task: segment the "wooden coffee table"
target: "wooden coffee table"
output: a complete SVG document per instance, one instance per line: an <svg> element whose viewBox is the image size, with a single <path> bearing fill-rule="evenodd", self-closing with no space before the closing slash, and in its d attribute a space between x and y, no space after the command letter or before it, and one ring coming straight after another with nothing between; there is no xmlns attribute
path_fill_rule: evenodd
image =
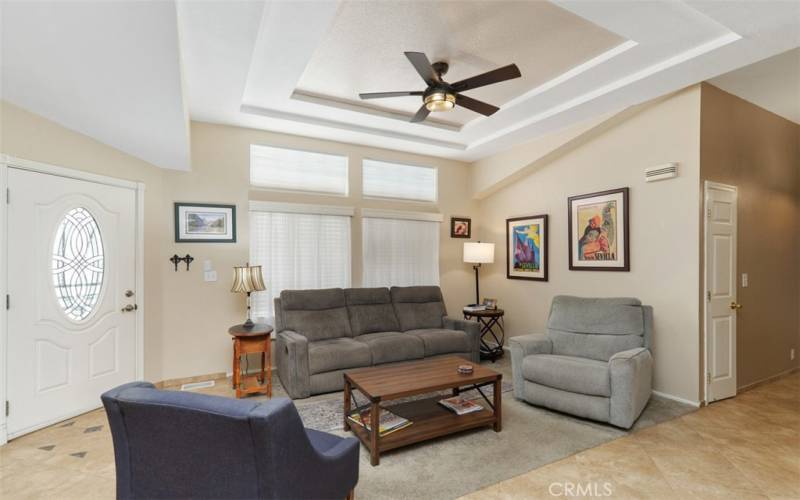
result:
<svg viewBox="0 0 800 500"><path fill-rule="evenodd" d="M378 466L381 452L446 435L483 426L492 426L497 433L502 429L502 374L490 369L456 356L348 371L344 375L344 430L351 430L370 451L372 466ZM455 395L474 388L485 398L480 403L485 403L483 410L459 416L437 403L442 395L386 406L394 413L412 421L412 425L381 437L377 431L382 402L449 389ZM363 394L370 402L359 407L359 411L370 408L370 432L365 427L350 424L347 417L353 409L354 389ZM470 363L474 368L473 374L463 375L457 372L457 366ZM489 385L494 385L493 401L489 401L480 388Z"/></svg>

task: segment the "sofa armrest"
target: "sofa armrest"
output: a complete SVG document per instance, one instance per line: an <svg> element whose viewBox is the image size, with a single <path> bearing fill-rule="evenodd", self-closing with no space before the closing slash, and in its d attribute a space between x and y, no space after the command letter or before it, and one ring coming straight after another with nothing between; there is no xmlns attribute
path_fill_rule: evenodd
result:
<svg viewBox="0 0 800 500"><path fill-rule="evenodd" d="M610 412L610 423L614 425L628 429L632 426L648 402L652 389L652 377L653 361L651 353L648 349L642 347L628 350L617 353L610 358L609 365L611 391Z"/></svg>
<svg viewBox="0 0 800 500"><path fill-rule="evenodd" d="M306 337L294 331L284 330L277 334L275 355L279 378L289 396L294 399L310 397L310 378L308 354L308 341Z"/></svg>
<svg viewBox="0 0 800 500"><path fill-rule="evenodd" d="M518 399L523 399L524 382L524 378L522 374L522 364L525 357L534 354L552 354L552 342L546 335L538 334L529 334L529 335L510 337L509 342L512 360L512 368L514 396Z"/></svg>
<svg viewBox="0 0 800 500"><path fill-rule="evenodd" d="M462 319L445 316L443 319L443 325L445 329L450 329L464 331L470 339L471 353L471 361L476 363L480 361L480 324L475 321L470 321Z"/></svg>

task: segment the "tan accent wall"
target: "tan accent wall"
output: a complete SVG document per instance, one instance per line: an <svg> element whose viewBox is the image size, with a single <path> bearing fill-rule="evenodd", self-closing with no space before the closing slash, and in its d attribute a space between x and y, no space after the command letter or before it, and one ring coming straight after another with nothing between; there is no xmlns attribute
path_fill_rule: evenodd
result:
<svg viewBox="0 0 800 500"><path fill-rule="evenodd" d="M471 268L461 262L463 240L449 238L449 216L475 216L477 205L469 195L469 178L466 165L459 162L386 150L221 125L193 122L191 126L193 164L191 173L163 170L6 102L0 101L0 152L17 157L145 183L145 378L155 381L230 371L232 352L227 327L243 320L245 309L244 295L230 293L232 267L247 261L249 252L248 199L327 204L442 213L440 268L441 284L448 309L457 315L462 304L472 301L474 291ZM251 143L293 147L347 155L350 160L351 193L348 198L325 197L251 190L249 184L249 147ZM359 160L364 157L439 167L439 202L432 204L362 199ZM174 244L173 201L221 203L236 203L238 212L238 241L234 244ZM360 219L357 215L353 221L353 286L361 283L361 252ZM188 273L182 267L177 273L167 258L175 253L182 255L189 253L196 258ZM218 274L218 282L203 282L203 263L209 259Z"/></svg>
<svg viewBox="0 0 800 500"><path fill-rule="evenodd" d="M536 155L528 157L537 165L529 174L483 199L479 206L481 239L496 243L495 263L483 267L481 289L486 296L496 297L506 312L506 329L509 336L544 332L551 300L557 294L600 297L633 296L654 307L655 325L653 352L655 359L655 390L693 401L698 401L698 364L699 348L697 290L699 272L697 258L699 196L697 190L699 172L700 89L695 86L625 112L620 119L613 119L569 147L562 148L544 164ZM569 271L568 266L567 197L626 186L630 187L630 272ZM506 278L505 220L510 217L549 214L549 282L511 280ZM680 177L668 181L645 183L644 169L667 162L680 162Z"/></svg>
<svg viewBox="0 0 800 500"><path fill-rule="evenodd" d="M737 316L737 386L744 387L800 366L800 351L792 362L788 351L800 348L800 187L800 125L796 124L705 82L701 90L700 192L706 179L738 187L738 240L737 244L738 300L743 306ZM703 237L701 224L700 247L700 303L703 308ZM741 288L741 272L749 275L749 287ZM701 336L703 317L701 308Z"/></svg>

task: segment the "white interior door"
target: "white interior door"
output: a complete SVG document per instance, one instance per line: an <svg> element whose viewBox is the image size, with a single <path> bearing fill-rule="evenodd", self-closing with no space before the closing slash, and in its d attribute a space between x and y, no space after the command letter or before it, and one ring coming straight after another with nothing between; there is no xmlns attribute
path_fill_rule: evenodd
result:
<svg viewBox="0 0 800 500"><path fill-rule="evenodd" d="M10 408L7 425L9 439L98 407L101 393L117 385L134 380L136 373L136 233L136 190L13 168L8 169L9 202L7 215L8 241L8 292L7 397Z"/></svg>
<svg viewBox="0 0 800 500"><path fill-rule="evenodd" d="M741 306L737 301L737 272L736 259L737 237L737 192L736 187L707 182L705 188L706 223L705 228L705 273L706 302L705 315L706 375L706 400L710 402L734 396L737 390L736 363L736 315Z"/></svg>

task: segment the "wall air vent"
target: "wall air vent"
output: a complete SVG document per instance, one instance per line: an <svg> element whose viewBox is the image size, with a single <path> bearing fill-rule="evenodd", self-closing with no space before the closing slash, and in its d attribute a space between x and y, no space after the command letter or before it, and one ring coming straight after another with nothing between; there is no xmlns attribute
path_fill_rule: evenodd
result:
<svg viewBox="0 0 800 500"><path fill-rule="evenodd" d="M672 162L665 164L656 166L645 169L645 178L646 182L653 182L678 177L678 162Z"/></svg>

